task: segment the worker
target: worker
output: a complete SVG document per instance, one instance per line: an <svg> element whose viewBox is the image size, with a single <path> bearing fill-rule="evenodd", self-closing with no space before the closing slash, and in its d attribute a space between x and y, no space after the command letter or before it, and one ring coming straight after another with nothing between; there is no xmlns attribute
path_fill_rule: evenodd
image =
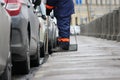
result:
<svg viewBox="0 0 120 80"><path fill-rule="evenodd" d="M57 20L57 24L59 32L59 36L57 40L58 40L59 48L57 49L68 50L69 50L70 40L70 28L71 16L74 12L74 5L73 0L47 0L46 3L46 15L50 15L50 13L53 9L54 11L54 16L55 16Z"/></svg>

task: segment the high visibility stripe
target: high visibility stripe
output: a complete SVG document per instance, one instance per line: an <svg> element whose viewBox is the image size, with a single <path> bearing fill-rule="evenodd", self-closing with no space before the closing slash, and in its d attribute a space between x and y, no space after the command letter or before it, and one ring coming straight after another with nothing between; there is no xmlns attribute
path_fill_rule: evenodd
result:
<svg viewBox="0 0 120 80"><path fill-rule="evenodd" d="M54 7L55 6L51 6L46 4L46 8L49 9L53 9Z"/></svg>
<svg viewBox="0 0 120 80"><path fill-rule="evenodd" d="M61 42L69 42L71 40L68 38L58 38L58 41Z"/></svg>
<svg viewBox="0 0 120 80"><path fill-rule="evenodd" d="M58 39L59 43L61 40L59 37Z"/></svg>

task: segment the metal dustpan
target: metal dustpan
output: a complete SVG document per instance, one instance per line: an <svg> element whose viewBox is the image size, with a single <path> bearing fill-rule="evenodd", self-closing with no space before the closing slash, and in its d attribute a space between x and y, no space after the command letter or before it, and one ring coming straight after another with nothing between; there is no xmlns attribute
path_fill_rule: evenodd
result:
<svg viewBox="0 0 120 80"><path fill-rule="evenodd" d="M70 44L68 52L69 51L77 51L78 49L78 44Z"/></svg>
<svg viewBox="0 0 120 80"><path fill-rule="evenodd" d="M69 49L70 50L57 49L59 50L53 49L52 52L68 52L73 51L77 51L78 47L78 45L76 44L70 44Z"/></svg>

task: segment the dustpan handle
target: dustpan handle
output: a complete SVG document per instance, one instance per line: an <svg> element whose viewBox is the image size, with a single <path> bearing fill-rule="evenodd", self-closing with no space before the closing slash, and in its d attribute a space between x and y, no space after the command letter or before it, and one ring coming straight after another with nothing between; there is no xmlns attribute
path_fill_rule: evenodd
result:
<svg viewBox="0 0 120 80"><path fill-rule="evenodd" d="M75 29L74 27L75 36L74 34L76 45L78 43L77 40L77 31L76 33Z"/></svg>

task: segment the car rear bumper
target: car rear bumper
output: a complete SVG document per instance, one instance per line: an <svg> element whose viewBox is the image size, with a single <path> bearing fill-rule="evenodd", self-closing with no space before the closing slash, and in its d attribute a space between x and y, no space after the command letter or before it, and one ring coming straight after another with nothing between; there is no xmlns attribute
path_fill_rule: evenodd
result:
<svg viewBox="0 0 120 80"><path fill-rule="evenodd" d="M22 14L21 14L17 16L13 16L12 19L12 34L11 38L12 36L11 41L11 49L12 57L12 61L22 61L26 59L26 54L27 48L26 48L28 44L26 44L27 36L26 38L27 32L27 28L28 24L26 23L28 23L27 18L26 20Z"/></svg>

